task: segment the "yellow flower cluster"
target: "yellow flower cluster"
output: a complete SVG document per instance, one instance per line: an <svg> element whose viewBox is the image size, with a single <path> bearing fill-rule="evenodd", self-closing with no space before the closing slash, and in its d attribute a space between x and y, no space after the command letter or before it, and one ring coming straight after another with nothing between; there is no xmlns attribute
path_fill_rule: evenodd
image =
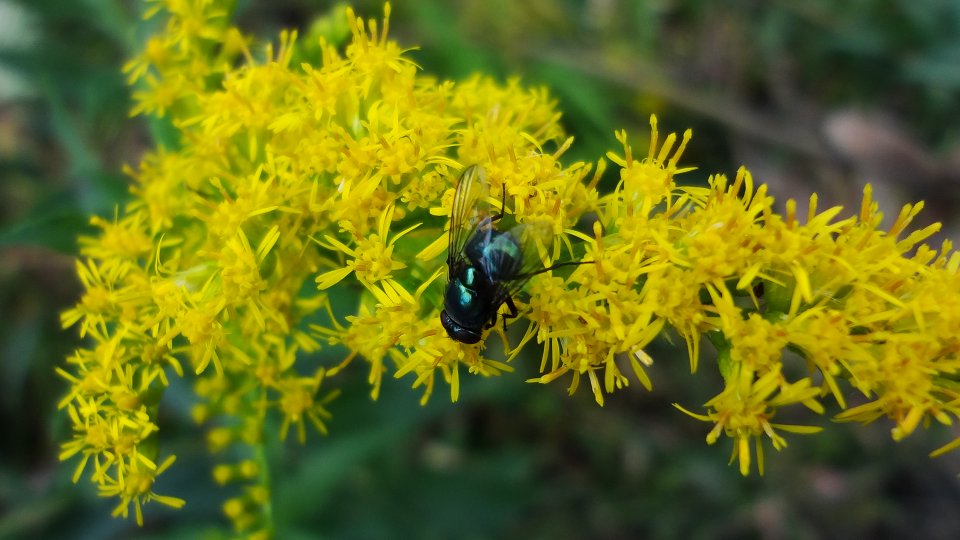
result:
<svg viewBox="0 0 960 540"><path fill-rule="evenodd" d="M938 253L920 243L934 227L900 237L921 206L906 207L888 231L879 230L881 217L867 190L859 216L837 219L839 207L819 212L815 195L802 222L791 200L783 217L774 212L772 198L741 169L732 183L719 174L705 188L677 185L678 162L691 133L659 139L655 118L648 153L635 157L624 133L617 133L624 152L607 154L621 177L614 192L600 195L596 187L609 162L560 164L569 144L547 92L477 76L462 82L441 82L422 74L388 35L389 8L382 23L345 14L353 38L341 48L318 35L301 44L294 33L281 33L279 45L251 51L252 40L229 25L228 1L158 0L147 16L165 15L166 26L126 68L136 85L134 112L166 117L178 132L177 147L156 149L133 171L133 200L111 220L94 218L100 235L83 239L78 274L87 292L61 319L91 341L59 371L72 385L62 402L73 424L74 435L60 457L81 456L75 480L87 470L103 495L119 497L118 515L134 506L138 523L145 501L181 506L182 500L153 493L154 479L174 461L163 455L156 421L161 397L171 375L192 379L198 399L193 418L207 425L211 453L244 446L249 455L214 470L217 482L244 482L243 492L222 507L241 533L271 536L270 485L263 449L268 417L281 418L281 438L293 427L302 442L308 425L325 435L335 378L356 360L364 362L374 398L386 376L409 377L427 400L439 379L449 384L452 400L458 399L460 372L498 376L529 342L542 343L541 383L567 378L571 394L585 377L599 405L607 394L630 383L629 372L649 389L647 344L670 330L685 340L693 371L697 370L703 336L717 345L725 388L693 416L714 425L706 440L731 436L742 473L749 472L753 438L762 472L762 439L769 438L777 450L786 444L779 431L810 433L818 428L774 423L779 408L798 403L820 414L825 395L845 408L843 379L864 396L839 418L866 422L885 416L895 420L894 438L908 436L921 421L951 422L960 410L955 381L960 345L959 258L947 244ZM485 356L483 345L465 345L449 338L440 323L448 223L458 174L470 165L481 167L493 193L504 192L507 212L518 222L542 224L554 233L547 260L578 258L586 264L532 278L516 324L530 324L502 362ZM358 290L358 307L350 315L337 314L329 294ZM350 351L337 365L324 365L315 352L327 344ZM803 355L805 376L786 375L787 348Z"/></svg>

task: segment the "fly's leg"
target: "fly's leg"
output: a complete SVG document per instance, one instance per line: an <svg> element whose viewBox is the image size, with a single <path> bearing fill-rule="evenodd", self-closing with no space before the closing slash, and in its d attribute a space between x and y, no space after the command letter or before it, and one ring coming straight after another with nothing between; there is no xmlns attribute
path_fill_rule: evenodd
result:
<svg viewBox="0 0 960 540"><path fill-rule="evenodd" d="M504 327L505 329L506 319L512 319L518 317L519 312L511 296L507 296L505 302L509 310L509 313L503 315Z"/></svg>
<svg viewBox="0 0 960 540"><path fill-rule="evenodd" d="M502 186L501 204L501 208L499 214L495 216L495 220L500 220L503 216L505 211L505 207L506 189L505 183L503 183Z"/></svg>
<svg viewBox="0 0 960 540"><path fill-rule="evenodd" d="M508 313L500 314L499 311L495 311L490 321L484 327L488 329L493 328L501 337L504 347L504 353L509 357L510 351L510 347L506 332L507 331L506 324L507 319L512 319L518 317L519 312L511 296L507 296L505 302L509 311ZM502 326L498 328L496 324L498 316L499 315L502 322Z"/></svg>
<svg viewBox="0 0 960 540"><path fill-rule="evenodd" d="M512 319L518 317L519 312L511 296L507 296L505 302L510 312L501 315L502 327L502 331L500 332L504 345L504 352L508 357L510 354L510 346L506 332L507 331L506 324L507 319Z"/></svg>

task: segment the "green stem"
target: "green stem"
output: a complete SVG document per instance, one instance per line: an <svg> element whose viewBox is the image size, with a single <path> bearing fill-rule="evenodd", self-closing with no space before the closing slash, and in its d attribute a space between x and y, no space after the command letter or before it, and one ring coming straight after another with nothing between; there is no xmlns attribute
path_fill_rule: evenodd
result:
<svg viewBox="0 0 960 540"><path fill-rule="evenodd" d="M276 534L276 530L273 513L272 502L273 494L271 484L270 462L267 455L265 426L266 410L266 389L261 387L261 398L258 405L260 410L258 415L260 424L259 428L260 436L258 441L254 449L255 457L258 467L258 481L265 490L267 494L267 499L263 504L261 509L263 520L263 525L270 538L274 538Z"/></svg>

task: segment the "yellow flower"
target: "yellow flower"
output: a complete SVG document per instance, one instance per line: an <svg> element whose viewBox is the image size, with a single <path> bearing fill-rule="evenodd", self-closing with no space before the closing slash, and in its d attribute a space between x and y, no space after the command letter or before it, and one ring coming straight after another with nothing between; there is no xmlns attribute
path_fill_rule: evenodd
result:
<svg viewBox="0 0 960 540"><path fill-rule="evenodd" d="M261 51L250 52L252 40L230 25L228 0L154 0L148 12L162 28L124 68L135 90L133 113L168 117L178 136L175 146L153 150L127 172L133 179L133 199L110 219L92 218L98 234L82 240L77 272L85 293L60 319L89 340L56 371L70 384L60 404L74 429L59 457L79 459L74 481L87 474L103 495L120 499L115 514L143 519L141 505L154 500L178 508L184 501L152 492L154 479L173 463L172 455L156 465L165 440L156 420L170 376L189 378L198 399L192 417L206 428L208 447L221 461L213 471L216 481L241 484L240 494L222 505L239 535L270 536L270 468L263 445L273 424L284 438L292 426L302 442L311 430L325 435L340 375L360 363L375 399L384 381L405 376L427 401L439 383L448 385L453 402L460 398L460 376L510 373L525 351L540 355L538 384L564 380L570 394L587 385L597 403L635 381L650 390L648 345L661 334L678 333L685 343L692 372L699 372L702 337L716 346L724 387L692 417L709 423L707 441L730 437L742 473L748 473L755 455L762 473L764 438L778 450L787 445L783 432L812 433L820 428L773 423L779 410L800 405L821 414L826 395L845 409L850 392L861 393L860 404L839 414L838 420L893 419L893 437L901 440L932 419L948 425L960 416L956 382L960 365L960 257L947 242L938 251L922 243L938 226L905 233L922 204L905 206L887 231L868 187L857 215L841 218L842 208L818 209L815 194L801 223L794 200L778 215L771 194L742 167L732 179L712 174L707 186L684 185L680 161L692 133L661 135L652 116L648 151L636 156L625 131L615 134L622 149L594 163L562 163L574 141L563 132L556 103L543 88L525 88L517 78L501 83L480 75L455 83L422 75L401 46L388 38L389 4L381 23L345 12L352 38L341 48L322 39L303 45L287 30ZM467 345L449 338L439 321L450 219L457 175L469 167L502 196L506 218L536 232L540 263L582 262L533 276L515 300L521 315L503 323L525 327L502 361L491 359L483 343ZM349 350L334 366L314 353L327 343ZM609 164L620 181L610 194L596 189ZM802 354L806 363L792 367L786 349ZM352 295L357 310L345 314L341 297ZM937 451L960 447L960 438Z"/></svg>
<svg viewBox="0 0 960 540"><path fill-rule="evenodd" d="M723 392L706 403L713 411L706 415L695 414L675 404L678 409L695 418L716 424L705 439L710 444L715 443L722 432L735 440L734 450L731 458L739 461L741 475L749 474L751 462L750 439L755 439L759 473L764 471L762 437L768 437L777 451L786 446L786 441L776 430L805 434L820 432L820 427L779 424L771 422L777 408L796 403L802 403L816 412L823 410L814 399L820 391L812 386L810 379L802 379L795 383L786 383L778 368L758 377L747 365L738 365L727 378L727 384Z"/></svg>
<svg viewBox="0 0 960 540"><path fill-rule="evenodd" d="M627 133L623 130L617 132L617 139L624 147L624 157L611 152L607 152L607 157L621 168L618 189L619 195L627 210L627 215L631 215L635 212L648 215L652 208L672 195L676 187L675 175L690 171L694 168L678 168L677 164L687 144L692 137L692 131L687 130L675 152L673 146L676 140L676 134L669 134L658 150L658 132L656 118L652 116L650 146L647 157L638 161L634 159L631 146L627 143Z"/></svg>
<svg viewBox="0 0 960 540"><path fill-rule="evenodd" d="M175 508L180 508L186 503L183 499L153 493L152 488L155 478L174 463L175 459L172 455L158 466L141 455L136 454L123 466L118 468L118 474L116 478L105 475L100 485L99 494L104 497L117 497L122 500L113 511L113 515L127 517L129 512L129 506L133 503L137 524L143 526L142 504L153 501Z"/></svg>
<svg viewBox="0 0 960 540"><path fill-rule="evenodd" d="M356 241L356 248L351 248L330 235L325 235L326 243L317 242L323 247L332 251L339 251L353 258L343 268L332 270L318 276L315 280L319 289L326 289L334 285L351 273L355 274L358 280L367 288L376 288L391 297L411 298L404 288L391 277L391 273L407 267L403 263L396 261L392 258L395 243L405 235L418 227L419 223L413 225L387 239L394 214L394 206L389 206L381 214L376 232Z"/></svg>
<svg viewBox="0 0 960 540"><path fill-rule="evenodd" d="M295 424L297 428L298 438L301 443L306 441L305 420L309 420L316 428L318 432L327 435L327 429L324 421L331 418L330 413L323 406L337 396L336 391L319 400L315 399L324 373L320 371L316 377L287 377L277 382L275 386L280 395L279 402L279 407L284 416L283 422L280 430L280 437L285 438L290 424Z"/></svg>

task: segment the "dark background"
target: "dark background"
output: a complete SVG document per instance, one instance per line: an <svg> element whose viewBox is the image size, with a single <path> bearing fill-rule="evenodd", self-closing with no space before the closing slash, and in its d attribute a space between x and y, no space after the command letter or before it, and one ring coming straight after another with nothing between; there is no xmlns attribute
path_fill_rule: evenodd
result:
<svg viewBox="0 0 960 540"><path fill-rule="evenodd" d="M826 430L817 436L790 436L787 450L767 453L767 476L743 478L727 463L732 443L704 444L709 427L676 411L674 401L694 410L720 389L720 377L706 360L692 377L683 347L659 341L648 351L655 359L652 394L636 385L609 398L601 410L585 390L569 399L561 383L543 387L522 382L535 374L537 360L517 359L517 373L490 380L467 379L454 406L439 389L428 407L421 408L408 379L386 381L379 403L370 402L360 373L332 405L331 437L309 436L306 446L274 444L276 517L280 538L938 538L960 538L960 453L930 460L925 454L960 434L938 426L894 444L885 421L866 427L819 420ZM946 222L938 240L957 237L956 209L960 172L960 2L930 0L768 1L648 0L532 0L395 1L390 34L404 45L421 45L411 56L429 73L456 80L478 71L549 87L576 142L567 159L595 160L617 145L612 132L621 127L643 137L650 112L660 116L661 132L695 129L683 162L699 166L685 181L702 184L713 171L731 174L745 163L781 202L795 196L803 209L811 191L821 194L821 208L834 203L856 208L864 182L871 181L886 213L895 215L903 201L928 200L924 220ZM74 486L70 481L75 463L57 464L58 444L69 436L69 424L55 406L67 384L52 372L78 343L75 330L61 331L57 315L81 294L73 267L75 239L93 213L110 216L128 194L120 166L135 163L151 144L145 119L128 119L129 93L119 69L147 32L137 2L116 0L0 0L0 538L218 538L230 533L219 504L235 491L214 485L202 432L190 422L191 390L180 381L167 392L160 421L164 447L180 457L155 490L189 500L181 512L150 504L144 529L109 516L115 501L99 499L86 478ZM244 30L265 39L284 27L306 28L332 8L326 1L240 1L236 19ZM355 6L365 16L380 16L381 3L362 1Z"/></svg>

